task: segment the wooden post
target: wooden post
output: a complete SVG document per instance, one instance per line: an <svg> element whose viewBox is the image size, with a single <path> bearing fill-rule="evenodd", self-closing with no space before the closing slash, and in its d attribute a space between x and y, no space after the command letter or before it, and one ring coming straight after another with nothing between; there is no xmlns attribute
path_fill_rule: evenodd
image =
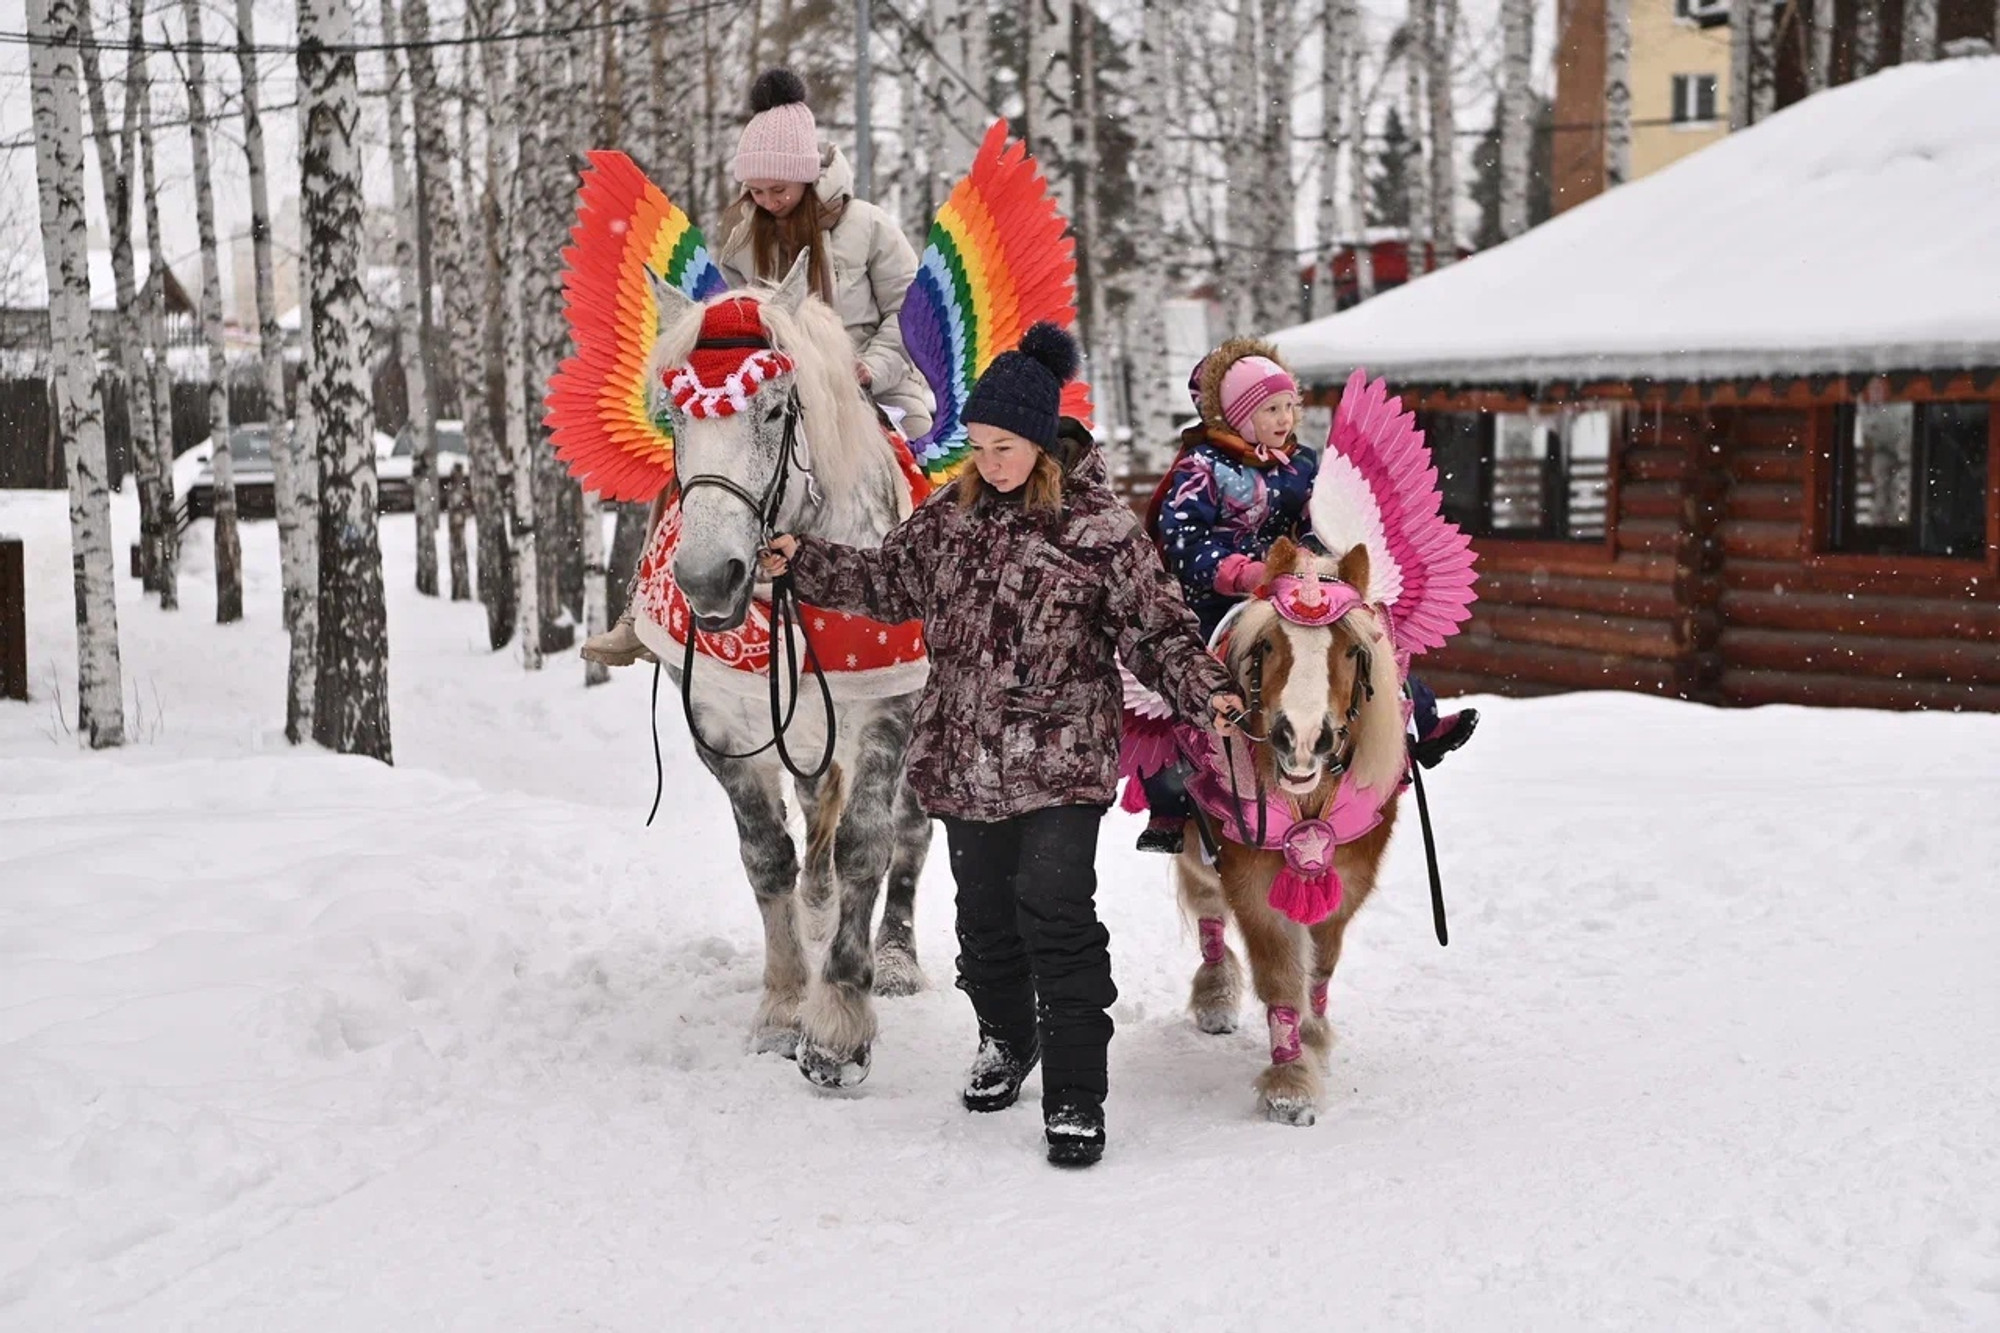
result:
<svg viewBox="0 0 2000 1333"><path fill-rule="evenodd" d="M467 601L472 599L467 553L465 529L469 499L469 488L463 465L455 465L449 488L449 521L448 526L450 577L450 601Z"/></svg>
<svg viewBox="0 0 2000 1333"><path fill-rule="evenodd" d="M28 697L24 546L21 538L0 536L0 697L26 701Z"/></svg>

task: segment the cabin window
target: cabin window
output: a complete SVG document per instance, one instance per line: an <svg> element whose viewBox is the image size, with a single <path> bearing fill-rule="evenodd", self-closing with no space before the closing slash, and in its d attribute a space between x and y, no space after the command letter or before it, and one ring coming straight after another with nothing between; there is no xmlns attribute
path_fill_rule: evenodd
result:
<svg viewBox="0 0 2000 1333"><path fill-rule="evenodd" d="M1985 552L1990 405L1979 403L1900 403L1860 403L1839 412L1833 464L1831 550L1843 552L1977 558Z"/></svg>
<svg viewBox="0 0 2000 1333"><path fill-rule="evenodd" d="M1615 408L1575 408L1521 413L1488 414L1439 412L1418 415L1439 472L1444 515L1470 534L1498 538L1601 541L1606 533L1608 480L1612 443L1619 421Z"/></svg>
<svg viewBox="0 0 2000 1333"><path fill-rule="evenodd" d="M1673 124L1705 124L1717 120L1717 101L1718 81L1716 76L1705 74L1677 74L1672 77L1671 107Z"/></svg>

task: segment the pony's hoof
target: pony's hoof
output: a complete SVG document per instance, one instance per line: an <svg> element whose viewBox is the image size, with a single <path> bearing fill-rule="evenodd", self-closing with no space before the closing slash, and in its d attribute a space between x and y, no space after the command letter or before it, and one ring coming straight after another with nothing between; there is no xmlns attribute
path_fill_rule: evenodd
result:
<svg viewBox="0 0 2000 1333"><path fill-rule="evenodd" d="M927 979L914 954L905 948L893 946L878 949L875 958L873 992L879 997L898 998L916 994L927 988Z"/></svg>
<svg viewBox="0 0 2000 1333"><path fill-rule="evenodd" d="M1310 1127L1316 1123L1316 1109L1312 1101L1289 1098L1275 1098L1267 1096L1261 1099L1266 1118L1275 1123L1296 1127Z"/></svg>
<svg viewBox="0 0 2000 1333"><path fill-rule="evenodd" d="M1237 1011L1220 1009L1197 1009L1194 1015L1196 1026L1203 1033L1213 1035L1224 1035L1234 1033L1239 1028L1239 1016Z"/></svg>
<svg viewBox="0 0 2000 1333"><path fill-rule="evenodd" d="M795 1059L800 1037L797 1027L773 1026L759 1027L752 1033L749 1044L750 1052L755 1055L768 1054L777 1054L788 1060Z"/></svg>
<svg viewBox="0 0 2000 1333"><path fill-rule="evenodd" d="M818 1088L831 1091L847 1090L857 1087L868 1077L871 1061L870 1047L865 1044L845 1056L803 1039L797 1046L796 1059L801 1073Z"/></svg>

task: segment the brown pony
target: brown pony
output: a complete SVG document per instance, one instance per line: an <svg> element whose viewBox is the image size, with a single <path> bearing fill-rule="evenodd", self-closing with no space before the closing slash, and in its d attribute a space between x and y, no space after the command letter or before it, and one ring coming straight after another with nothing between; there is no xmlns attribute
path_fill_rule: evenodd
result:
<svg viewBox="0 0 2000 1333"><path fill-rule="evenodd" d="M1359 592L1362 603L1329 625L1311 626L1288 619L1263 595L1237 611L1227 642L1226 662L1242 693L1256 702L1236 746L1248 745L1256 780L1233 806L1255 808L1260 791L1281 820L1331 819L1343 778L1379 803L1380 821L1332 854L1341 889L1337 908L1315 924L1304 925L1271 905L1274 884L1288 865L1285 852L1254 844L1263 835L1257 816L1207 810L1202 820L1220 845L1216 865L1207 864L1193 822L1176 868L1182 903L1200 924L1203 960L1194 978L1190 1005L1201 1030L1216 1034L1235 1030L1242 999L1243 969L1223 937L1225 917L1234 917L1248 955L1252 985L1267 1009L1272 1061L1257 1079L1260 1107L1274 1121L1299 1126L1314 1124L1331 1037L1326 1017L1327 990L1349 921L1370 895L1395 822L1397 800L1407 767L1404 714L1395 656L1381 616L1368 606L1369 554L1359 545L1335 561L1280 540L1268 555L1266 587L1287 573L1337 579Z"/></svg>

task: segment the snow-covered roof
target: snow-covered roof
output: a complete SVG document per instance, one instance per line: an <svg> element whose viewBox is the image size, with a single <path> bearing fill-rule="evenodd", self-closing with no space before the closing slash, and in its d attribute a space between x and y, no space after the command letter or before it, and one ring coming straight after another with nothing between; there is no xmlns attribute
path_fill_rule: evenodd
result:
<svg viewBox="0 0 2000 1333"><path fill-rule="evenodd" d="M1340 382L1359 364L1402 381L1455 383L1590 378L1710 379L2000 365L2000 57L1986 56L1899 67L1811 97L1660 172L1593 199L1508 243L1341 313L1278 332L1273 338L1299 374L1317 383Z"/></svg>

